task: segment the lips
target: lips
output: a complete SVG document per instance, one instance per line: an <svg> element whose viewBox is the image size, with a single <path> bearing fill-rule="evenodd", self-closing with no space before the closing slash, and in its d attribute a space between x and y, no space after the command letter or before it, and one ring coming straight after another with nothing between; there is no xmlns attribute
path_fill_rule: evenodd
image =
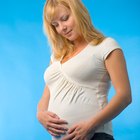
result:
<svg viewBox="0 0 140 140"><path fill-rule="evenodd" d="M72 30L69 30L71 31L69 31L64 35L68 35Z"/></svg>

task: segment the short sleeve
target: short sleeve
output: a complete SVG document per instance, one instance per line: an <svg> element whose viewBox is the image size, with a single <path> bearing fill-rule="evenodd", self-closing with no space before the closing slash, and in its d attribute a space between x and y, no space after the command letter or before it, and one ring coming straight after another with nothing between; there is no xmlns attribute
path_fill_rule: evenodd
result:
<svg viewBox="0 0 140 140"><path fill-rule="evenodd" d="M103 59L101 60L105 60L111 52L117 49L121 49L121 48L117 42L112 38L108 37L110 38L106 38L104 41L103 45L101 45L100 52L100 57Z"/></svg>

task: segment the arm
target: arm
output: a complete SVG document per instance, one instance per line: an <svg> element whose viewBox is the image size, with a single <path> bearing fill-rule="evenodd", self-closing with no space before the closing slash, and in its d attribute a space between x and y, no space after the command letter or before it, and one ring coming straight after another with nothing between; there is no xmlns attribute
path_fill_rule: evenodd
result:
<svg viewBox="0 0 140 140"><path fill-rule="evenodd" d="M68 140L73 138L73 140L79 139L86 140L91 139L93 131L94 130L99 126L111 120L121 113L131 102L131 91L128 76L126 68L125 60L123 55L122 51L117 49L111 53L110 54L105 61L105 65L107 69L113 84L116 91L116 93L115 95L106 107L97 114L96 116L92 117L88 120L80 122L76 124L68 130L69 135L62 139L64 140Z"/></svg>
<svg viewBox="0 0 140 140"><path fill-rule="evenodd" d="M37 108L37 112L44 111L45 111L49 108L48 107L50 96L50 92L48 86L46 85L44 89L43 95L42 96L38 104ZM52 64L51 60L50 63L51 64Z"/></svg>
<svg viewBox="0 0 140 140"><path fill-rule="evenodd" d="M44 92L38 104L37 111L38 112L45 111L49 108L48 107L50 96L50 94L47 84L44 89Z"/></svg>
<svg viewBox="0 0 140 140"><path fill-rule="evenodd" d="M48 86L46 85L44 89L43 95L42 96L38 104L37 109L37 117L39 121L47 130L52 136L59 136L60 134L64 134L65 132L66 130L67 132L67 127L63 126L63 124L67 124L67 122L66 121L59 118L55 113L48 111L48 107L50 98L50 92Z"/></svg>
<svg viewBox="0 0 140 140"><path fill-rule="evenodd" d="M91 120L92 128L95 128L102 124L103 124L111 120L121 113L131 102L132 98L131 96L131 92L130 85L127 72L125 60L123 54L121 50L117 49L110 54L105 61L105 65L107 69L111 79L116 92L115 96L114 96L106 107L93 118Z"/></svg>

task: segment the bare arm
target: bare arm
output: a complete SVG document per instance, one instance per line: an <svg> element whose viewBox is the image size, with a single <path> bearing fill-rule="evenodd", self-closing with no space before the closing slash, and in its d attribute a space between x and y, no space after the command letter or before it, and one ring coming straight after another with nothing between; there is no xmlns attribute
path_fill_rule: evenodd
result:
<svg viewBox="0 0 140 140"><path fill-rule="evenodd" d="M37 110L38 112L41 111L47 111L50 97L50 94L48 86L46 85L44 89L44 92L38 104Z"/></svg>
<svg viewBox="0 0 140 140"><path fill-rule="evenodd" d="M121 50L117 49L118 50L113 51L108 57L105 61L105 64L110 76L111 80L116 92L115 96L114 96L106 107L92 119L92 123L91 123L93 128L98 127L98 126L107 122L111 120L121 113L131 102L132 98L131 96L131 92L130 85L127 72L125 60L123 54Z"/></svg>
<svg viewBox="0 0 140 140"><path fill-rule="evenodd" d="M48 107L50 98L50 94L49 87L46 85L44 89L43 95L42 96L38 104L37 109L37 117L39 121L44 127L45 128L46 128L49 133L54 136L60 136L58 135L63 134L69 129L63 125L68 123L64 120L60 119L58 115L52 112L48 111Z"/></svg>
<svg viewBox="0 0 140 140"><path fill-rule="evenodd" d="M88 120L79 122L71 127L68 132L69 135L68 135L62 139L64 140L68 140L71 139L76 140L74 139L86 140L91 139L93 135L93 131L96 130L97 127L111 120L121 113L131 102L131 91L128 76L125 61L123 54L121 50L117 49L112 52L105 61L105 65L107 69L113 84L116 91L116 93L115 95L104 109L101 110L97 115L92 117L89 119Z"/></svg>
<svg viewBox="0 0 140 140"><path fill-rule="evenodd" d="M49 89L47 85L45 85L44 91L42 96L38 104L37 108L37 112L42 111L47 111L50 97L50 93ZM50 66L52 64L51 60L50 62Z"/></svg>

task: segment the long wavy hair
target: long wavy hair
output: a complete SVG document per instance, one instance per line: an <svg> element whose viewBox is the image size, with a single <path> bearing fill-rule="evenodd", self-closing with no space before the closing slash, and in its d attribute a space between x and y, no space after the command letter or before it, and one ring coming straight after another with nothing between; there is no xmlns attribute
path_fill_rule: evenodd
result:
<svg viewBox="0 0 140 140"><path fill-rule="evenodd" d="M61 5L69 9L74 17L76 24L80 33L89 44L89 42L95 45L99 44L100 43L104 40L105 36L101 33L95 29L92 23L88 12L84 5L82 4L81 0L47 0L44 6L43 21L43 23L44 31L48 39L52 49L55 59L59 59L64 55L72 53L74 49L73 44L72 42L58 34L55 28L51 23L52 20L55 14L57 6L60 5Z"/></svg>

